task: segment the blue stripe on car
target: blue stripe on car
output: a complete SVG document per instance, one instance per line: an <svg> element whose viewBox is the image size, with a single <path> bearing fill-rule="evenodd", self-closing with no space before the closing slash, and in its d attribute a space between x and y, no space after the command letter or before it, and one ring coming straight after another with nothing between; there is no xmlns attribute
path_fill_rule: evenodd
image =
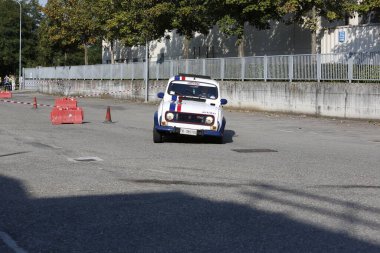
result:
<svg viewBox="0 0 380 253"><path fill-rule="evenodd" d="M170 102L170 109L169 110L174 112L176 107L176 103L172 102L171 104Z"/></svg>

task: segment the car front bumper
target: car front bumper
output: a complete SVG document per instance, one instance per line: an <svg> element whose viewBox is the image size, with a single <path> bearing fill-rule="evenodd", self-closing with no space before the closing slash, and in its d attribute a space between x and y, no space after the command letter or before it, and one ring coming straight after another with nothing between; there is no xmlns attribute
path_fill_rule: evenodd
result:
<svg viewBox="0 0 380 253"><path fill-rule="evenodd" d="M159 123L158 112L156 111L154 115L154 129L159 132L163 134L172 134L176 135L176 134L180 135L180 132L181 128L177 127L169 126L165 126L159 125ZM203 130L197 130L197 136L211 137L222 138L224 134L224 130L225 128L226 122L225 118L223 118L222 123L218 130L217 131L209 130L201 129Z"/></svg>
<svg viewBox="0 0 380 253"><path fill-rule="evenodd" d="M161 132L159 133L174 134L180 134L180 128L176 127L168 126L155 126L156 131ZM212 137L223 137L223 133L218 131L206 130L197 130L197 136Z"/></svg>

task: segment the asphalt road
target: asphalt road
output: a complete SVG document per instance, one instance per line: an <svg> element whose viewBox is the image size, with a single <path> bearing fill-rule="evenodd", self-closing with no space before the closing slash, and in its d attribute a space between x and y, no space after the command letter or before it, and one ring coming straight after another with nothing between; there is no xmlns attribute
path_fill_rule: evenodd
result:
<svg viewBox="0 0 380 253"><path fill-rule="evenodd" d="M109 99L81 98L78 105L84 109L85 123L78 125L51 125L49 115L52 108L39 106L36 111L29 105L0 102L0 252L178 252L380 252L380 124L366 121L354 121L252 112L226 112L226 143L221 145L197 140L173 138L162 144L153 144L152 137L153 116L156 105ZM39 104L54 105L54 97L39 94L16 93L12 100L32 102L35 95ZM111 106L112 124L104 124L107 106Z"/></svg>

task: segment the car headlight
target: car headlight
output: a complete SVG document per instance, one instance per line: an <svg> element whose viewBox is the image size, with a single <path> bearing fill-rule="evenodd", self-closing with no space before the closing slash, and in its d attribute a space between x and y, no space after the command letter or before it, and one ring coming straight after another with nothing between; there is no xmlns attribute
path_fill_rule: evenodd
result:
<svg viewBox="0 0 380 253"><path fill-rule="evenodd" d="M215 119L211 116L207 116L205 120L205 123L208 124L212 124L214 120Z"/></svg>
<svg viewBox="0 0 380 253"><path fill-rule="evenodd" d="M174 114L172 113L167 113L166 115L166 119L169 121L173 120L174 118Z"/></svg>

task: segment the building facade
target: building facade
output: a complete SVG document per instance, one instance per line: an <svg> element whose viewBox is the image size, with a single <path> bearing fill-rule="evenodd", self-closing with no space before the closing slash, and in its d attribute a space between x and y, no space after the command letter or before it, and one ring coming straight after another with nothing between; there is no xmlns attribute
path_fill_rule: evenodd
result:
<svg viewBox="0 0 380 253"><path fill-rule="evenodd" d="M158 41L151 41L149 44L150 57L151 61L161 62L166 60L177 59L219 58L228 57L251 56L274 55L307 54L312 54L312 35L311 31L295 24L288 25L278 22L273 22L270 30L258 30L248 25L245 28L245 34L244 43L240 49L236 42L236 38L227 38L219 31L217 27L213 28L208 35L196 34L191 40L187 40L174 32L169 33L169 39L163 38ZM375 10L369 13L368 16L362 17L358 15L335 23L329 23L320 21L320 29L317 33L317 47L316 51L323 54L338 53L380 52L380 44L379 40L380 30L380 11ZM145 60L145 46L126 48L115 42L114 48L115 48L114 58L115 62L140 62ZM103 41L103 64L111 63L109 48L109 44Z"/></svg>

